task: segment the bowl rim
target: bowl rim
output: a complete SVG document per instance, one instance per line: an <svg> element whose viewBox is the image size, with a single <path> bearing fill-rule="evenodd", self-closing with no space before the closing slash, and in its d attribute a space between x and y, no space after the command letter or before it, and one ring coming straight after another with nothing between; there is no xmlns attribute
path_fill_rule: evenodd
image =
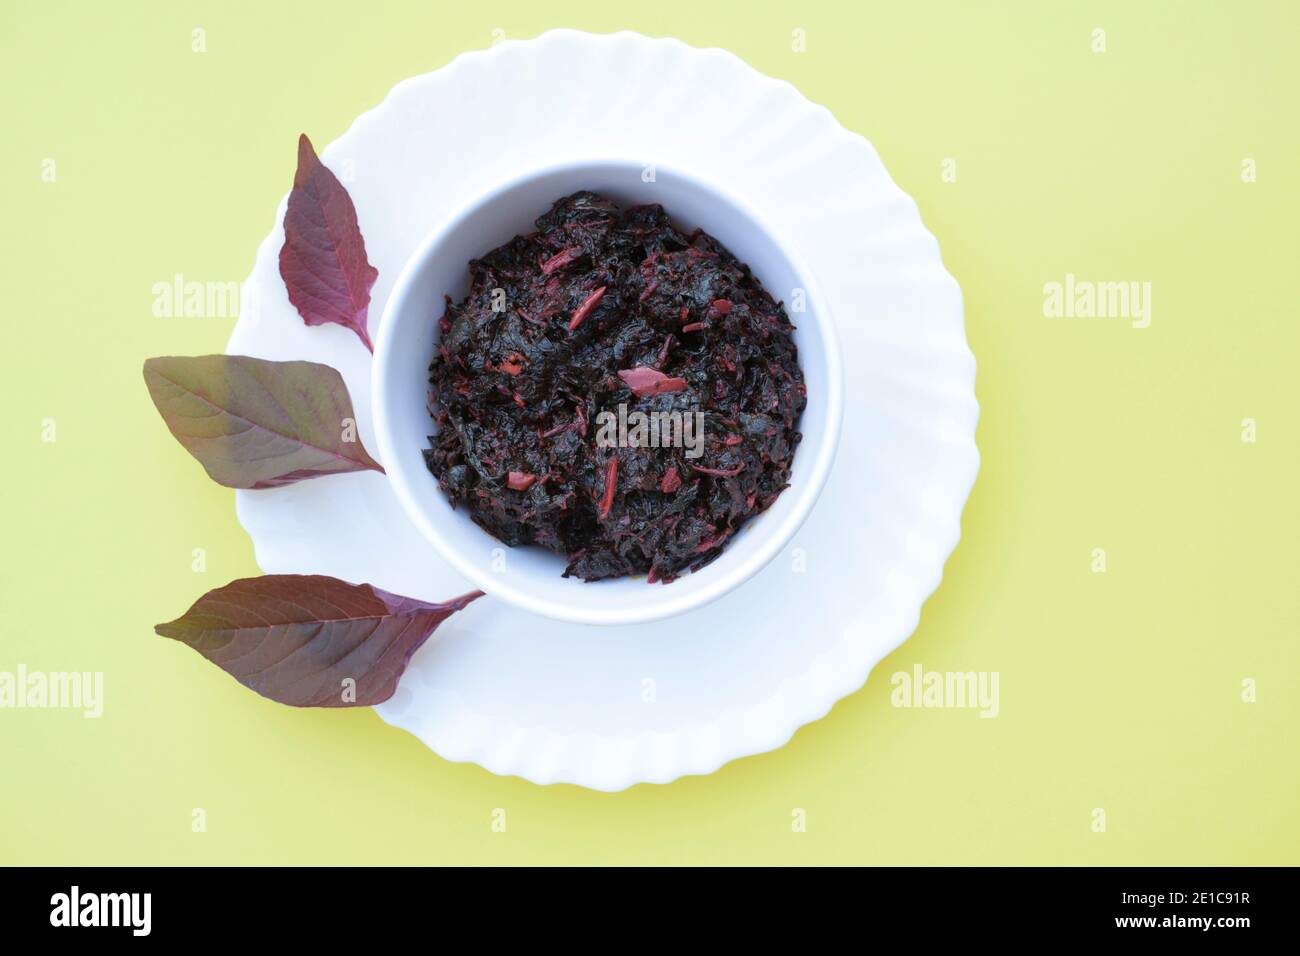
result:
<svg viewBox="0 0 1300 956"><path fill-rule="evenodd" d="M489 185L439 218L405 261L388 296L375 337L371 384L372 417L380 460L404 512L447 563L485 593L527 611L558 620L589 625L630 625L661 620L704 606L735 589L761 570L789 543L813 509L828 478L839 443L844 407L843 361L839 335L815 273L764 216L725 187L671 163L653 163L657 175L661 172L685 181L739 211L762 231L800 280L816 330L825 354L826 422L824 434L801 488L790 486L785 493L798 491L795 505L779 524L767 526L753 553L692 592L684 591L680 597L655 590L655 600L621 607L596 607L558 595L552 599L515 586L508 577L490 573L482 564L468 560L440 533L437 521L425 510L409 481L391 430L386 401L389 359L394 352L397 322L393 321L414 294L416 278L439 247L483 207L527 182L556 174L616 167L643 170L645 161L617 155L599 155L551 162L516 172ZM810 451L802 441L797 453Z"/></svg>

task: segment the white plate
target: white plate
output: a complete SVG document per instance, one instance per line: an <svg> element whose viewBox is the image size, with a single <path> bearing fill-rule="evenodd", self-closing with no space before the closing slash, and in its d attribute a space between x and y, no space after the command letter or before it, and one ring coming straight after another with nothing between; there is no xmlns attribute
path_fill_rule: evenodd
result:
<svg viewBox="0 0 1300 956"><path fill-rule="evenodd" d="M406 80L322 153L354 198L371 261L379 271L369 315L376 324L403 263L438 220L489 185L541 165L594 155L619 155L676 166L728 184L778 228L818 276L841 334L847 379L843 431L835 465L815 510L785 552L741 588L696 612L648 625L603 628L564 624L484 599L452 618L415 657L394 698L375 709L387 721L412 732L441 756L542 783L569 782L605 791L711 772L731 759L772 749L864 683L873 665L909 636L959 537L960 513L976 474L974 361L965 339L961 296L912 200L893 183L872 147L784 83L762 76L729 53L626 33L601 36L562 30L462 56L440 71ZM264 572L324 573L424 599L443 599L470 589L406 519L383 475L360 472L237 495L237 510ZM289 303L278 270L284 201L270 236L261 244L228 352L277 359L309 359L338 367L350 389L363 442L373 454L368 353L353 333L338 327L307 328Z"/></svg>

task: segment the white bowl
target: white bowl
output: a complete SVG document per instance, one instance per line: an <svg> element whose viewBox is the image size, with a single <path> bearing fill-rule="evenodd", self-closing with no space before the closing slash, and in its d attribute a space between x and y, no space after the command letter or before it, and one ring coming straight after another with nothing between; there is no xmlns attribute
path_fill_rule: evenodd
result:
<svg viewBox="0 0 1300 956"><path fill-rule="evenodd" d="M408 517L446 560L488 594L526 610L560 620L600 625L641 623L680 614L715 600L755 574L789 542L812 508L831 468L842 419L843 381L838 339L819 286L796 252L748 206L722 188L681 171L630 160L612 159L562 163L515 177L479 195L443 220L416 250L399 275L382 316L374 353L372 399L379 458ZM773 297L784 302L796 329L794 336L807 389L807 406L798 425L804 437L794 456L790 484L767 511L750 520L712 563L669 584L648 584L643 576L591 582L562 577L566 558L538 547L508 547L475 524L464 507L454 510L425 464L423 453L434 427L427 409L428 375L446 295L458 302L468 291L468 261L533 228L534 220L558 199L583 189L596 191L624 205L660 203L680 229L703 228L749 266Z"/></svg>

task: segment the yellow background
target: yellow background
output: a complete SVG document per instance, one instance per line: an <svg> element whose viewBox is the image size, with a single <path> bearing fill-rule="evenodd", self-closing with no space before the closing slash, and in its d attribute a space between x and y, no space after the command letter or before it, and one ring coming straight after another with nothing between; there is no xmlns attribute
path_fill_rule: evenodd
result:
<svg viewBox="0 0 1300 956"><path fill-rule="evenodd" d="M871 863L1300 863L1298 483L1300 148L1296 109L1300 7L1292 3L630 3L358 3L168 2L115 4L6 1L0 9L0 184L4 287L0 669L103 670L106 714L96 721L68 711L0 710L0 863L852 862ZM979 363L981 473L965 513L963 539L916 633L855 693L777 752L737 761L711 776L605 795L567 786L545 788L443 761L369 711L301 712L262 701L192 653L151 634L205 590L257 571L231 500L166 433L140 378L145 356L223 351L231 319L154 318L152 284L169 280L242 281L292 177L299 131L326 145L398 81L490 44L494 27L521 39L555 26L644 32L732 50L763 72L786 79L874 143L895 178L917 201L966 297L968 334ZM891 708L888 675L913 667L1000 672L1001 716ZM1152 323L1044 317L1043 284L1065 278L1152 282ZM207 833L191 832L194 807L207 811ZM807 833L791 832L794 807L807 811ZM489 830L496 807L507 810L507 833ZM1106 549L1107 572L1091 572L1093 548ZM1106 833L1091 832L1093 807L1106 810ZM192 549L206 549L207 572L191 571ZM206 53L191 52L192 29L206 30ZM957 181L941 181L942 159L957 160ZM1258 701L1242 702L1242 679L1257 681ZM1257 421L1257 442L1242 442L1242 419ZM807 52L791 52L793 29L806 30ZM41 182L42 160L56 160L57 181ZM1258 181L1242 182L1244 158L1256 160ZM1095 27L1105 29L1106 52L1091 52ZM57 441L42 442L44 420L55 420Z"/></svg>

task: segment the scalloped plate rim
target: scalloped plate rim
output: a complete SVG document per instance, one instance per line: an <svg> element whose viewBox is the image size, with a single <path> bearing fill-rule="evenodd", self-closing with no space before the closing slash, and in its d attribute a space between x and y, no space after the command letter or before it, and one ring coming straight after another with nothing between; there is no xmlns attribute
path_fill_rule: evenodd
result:
<svg viewBox="0 0 1300 956"><path fill-rule="evenodd" d="M629 736L608 736L589 729L565 733L513 724L511 747L498 740L488 753L481 746L463 756L449 756L429 741L423 719L402 723L397 715L386 712L393 700L373 708L387 724L406 730L450 763L473 763L499 776L516 776L541 785L565 783L613 793L641 783L667 784L682 777L709 775L732 761L781 748L802 727L824 717L836 703L863 687L878 664L913 635L925 603L942 583L945 565L962 539L961 517L980 468L981 458L975 439L980 409L975 393L976 363L965 336L964 293L944 264L938 241L925 225L916 201L895 182L869 139L840 125L829 108L806 99L790 82L762 74L730 51L717 47L695 48L674 37L651 37L628 30L601 34L566 29L548 30L531 39L507 39L490 48L462 52L440 68L405 78L393 86L375 106L358 115L339 137L321 151L323 161L337 151L338 145L392 106L403 93L451 74L468 62L493 58L512 50L559 40L584 42L622 40L671 45L678 54L718 56L745 70L750 79L793 94L801 109L825 115L832 134L866 150L882 171L885 188L908 203L911 223L928 239L938 266L934 279L952 286L961 327L963 370L948 373L952 383L960 387L967 418L959 423L964 440L959 444L970 453L963 471L947 475L946 487L959 504L949 535L937 547L943 553L930 579L921 583L900 627L891 631L890 639L871 648L856 667L839 669L839 679L816 695L805 693L790 697L789 691L815 674L821 661L843 657L849 623L835 646L814 656L802 672L785 677L766 698L756 704L727 708L706 722L686 722L668 731L651 729ZM678 746L677 766L657 771L653 767L630 768L616 781L602 783L557 763L549 775L503 764L522 742L541 737L544 742L579 737L606 744L623 753L637 754L641 743L662 738L676 738L750 715L779 701L786 714L785 721L765 721L769 728L761 743L737 752L714 752L693 760ZM231 335L231 343L249 331L242 317L257 266L267 256L276 254L288 192L277 206L271 231L258 245L251 279L242 286L241 317ZM258 567L264 566L272 544L258 538L261 531L245 508L246 496L236 494L236 516L252 540ZM476 712L475 717L490 724L502 721L500 717Z"/></svg>

